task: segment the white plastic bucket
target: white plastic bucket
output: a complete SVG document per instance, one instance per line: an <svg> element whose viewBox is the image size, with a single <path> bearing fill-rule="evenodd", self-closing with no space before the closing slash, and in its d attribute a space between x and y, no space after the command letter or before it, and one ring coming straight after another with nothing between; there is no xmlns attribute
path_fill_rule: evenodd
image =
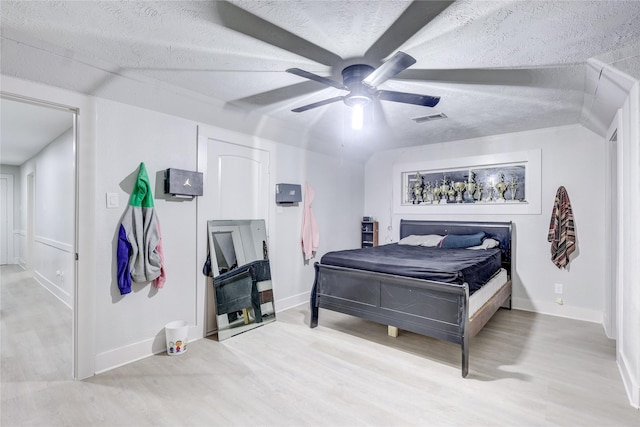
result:
<svg viewBox="0 0 640 427"><path fill-rule="evenodd" d="M187 351L188 331L188 321L179 320L170 322L165 325L165 332L167 351L169 356L179 355Z"/></svg>

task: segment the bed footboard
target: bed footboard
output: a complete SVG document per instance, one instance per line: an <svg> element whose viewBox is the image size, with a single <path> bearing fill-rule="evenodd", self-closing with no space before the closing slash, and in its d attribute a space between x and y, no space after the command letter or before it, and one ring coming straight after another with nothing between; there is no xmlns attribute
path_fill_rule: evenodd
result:
<svg viewBox="0 0 640 427"><path fill-rule="evenodd" d="M310 327L315 328L318 323L318 311L320 307L363 318L368 320L455 343L461 345L462 353L462 376L466 377L468 370L468 330L469 324L468 307L469 295L468 286L442 283L382 273L358 270L315 263L316 274L311 296L311 314Z"/></svg>

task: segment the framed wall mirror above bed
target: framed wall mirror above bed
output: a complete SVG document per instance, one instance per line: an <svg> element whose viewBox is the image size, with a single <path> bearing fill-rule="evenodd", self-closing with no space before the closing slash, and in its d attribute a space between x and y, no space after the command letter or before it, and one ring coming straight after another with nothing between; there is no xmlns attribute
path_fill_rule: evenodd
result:
<svg viewBox="0 0 640 427"><path fill-rule="evenodd" d="M261 219L253 220L208 220L208 233L211 268L213 279L213 298L208 298L209 304L214 305L217 324L217 339L222 340L274 321L275 313L265 221Z"/></svg>

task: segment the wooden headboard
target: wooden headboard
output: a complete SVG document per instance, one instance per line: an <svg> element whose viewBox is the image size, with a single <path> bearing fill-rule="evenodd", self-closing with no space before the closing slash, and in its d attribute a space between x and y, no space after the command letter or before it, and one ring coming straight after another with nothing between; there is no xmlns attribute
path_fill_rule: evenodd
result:
<svg viewBox="0 0 640 427"><path fill-rule="evenodd" d="M502 254L502 264L511 278L511 246L512 226L512 222L502 222L444 221L410 220L406 220L402 219L400 223L400 237L401 239L410 235L421 235L436 234L440 235L453 234L474 234L483 231L486 235L500 242L500 247Z"/></svg>

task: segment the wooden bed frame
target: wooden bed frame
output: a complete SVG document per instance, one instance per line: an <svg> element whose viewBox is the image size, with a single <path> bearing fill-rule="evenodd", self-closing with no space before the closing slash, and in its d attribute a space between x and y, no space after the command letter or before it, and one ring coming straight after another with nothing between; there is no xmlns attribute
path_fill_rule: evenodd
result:
<svg viewBox="0 0 640 427"><path fill-rule="evenodd" d="M400 239L410 235L445 234L470 234L483 231L489 236L499 241L502 254L502 267L506 269L508 280L473 316L469 318L469 288L466 283L459 285L381 273L315 263L315 279L311 295L311 328L318 326L318 308L329 309L461 345L462 359L462 376L467 377L469 360L469 338L476 335L499 308L508 302L510 309L511 285L511 222L472 222L418 221L400 220Z"/></svg>

